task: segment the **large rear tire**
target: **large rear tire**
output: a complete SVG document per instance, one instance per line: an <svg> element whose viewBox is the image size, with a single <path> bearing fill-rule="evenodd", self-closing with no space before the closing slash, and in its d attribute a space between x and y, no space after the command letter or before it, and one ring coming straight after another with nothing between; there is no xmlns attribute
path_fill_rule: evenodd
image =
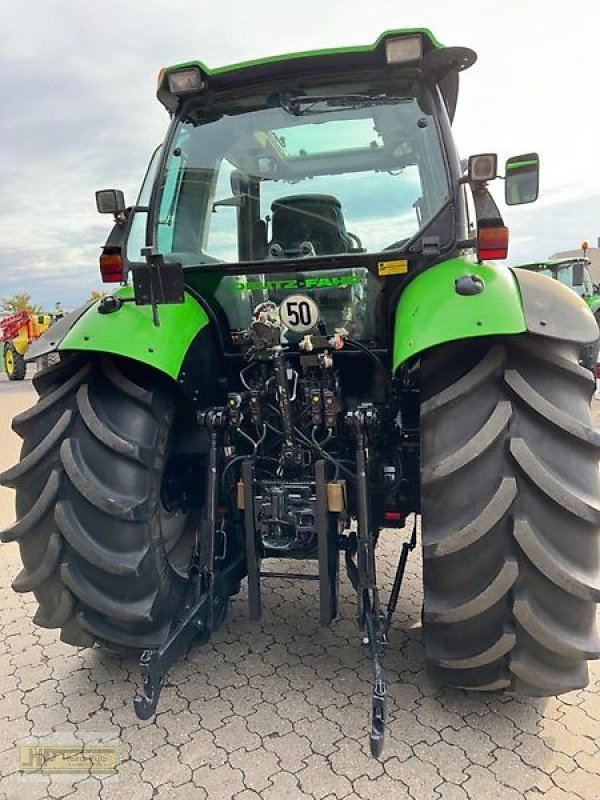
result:
<svg viewBox="0 0 600 800"><path fill-rule="evenodd" d="M494 341L489 339L454 343L429 352L422 359L422 396L421 419L424 600L423 616L425 655L430 671L444 684L473 689L505 690L539 696L554 695L586 686L588 679L587 660L600 656L596 611L600 595L600 490L598 476L600 435L593 431L589 401L595 385L591 373L578 363L580 347L572 343L527 335Z"/></svg>
<svg viewBox="0 0 600 800"><path fill-rule="evenodd" d="M187 569L193 546L193 514L168 510L163 497L166 470L173 438L176 405L171 393L155 372L133 362L104 357L90 362L74 355L37 373L32 381L40 396L36 405L13 419L13 428L23 439L21 462L0 476L1 482L16 489L17 522L1 534L3 541L18 541L24 567L12 585L17 592L33 591L40 606L33 621L43 627L61 629L60 639L76 646L90 646L96 642L120 649L154 647L164 639L188 589Z"/></svg>

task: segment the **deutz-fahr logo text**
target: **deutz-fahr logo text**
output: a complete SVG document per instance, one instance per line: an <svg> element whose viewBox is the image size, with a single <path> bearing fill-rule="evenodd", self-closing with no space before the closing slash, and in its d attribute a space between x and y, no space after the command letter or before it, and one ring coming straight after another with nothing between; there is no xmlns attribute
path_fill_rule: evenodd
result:
<svg viewBox="0 0 600 800"><path fill-rule="evenodd" d="M362 277L353 275L344 275L342 276L318 276L299 279L257 280L248 280L232 282L231 287L233 291L278 290L286 290L332 288L345 288L362 283Z"/></svg>

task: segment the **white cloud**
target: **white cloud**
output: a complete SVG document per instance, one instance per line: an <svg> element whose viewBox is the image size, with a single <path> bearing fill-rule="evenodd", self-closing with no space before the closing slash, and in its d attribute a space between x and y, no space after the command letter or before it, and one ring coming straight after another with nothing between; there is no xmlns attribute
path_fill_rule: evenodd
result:
<svg viewBox="0 0 600 800"><path fill-rule="evenodd" d="M0 93L4 101L0 127L0 199L3 223L0 229L0 274L3 294L29 289L38 303L75 305L97 285L97 255L111 225L95 214L93 190L110 186L122 187L132 202L151 152L164 133L168 117L153 96L159 67L195 58L214 66L282 52L372 42L383 30L396 27L429 27L444 44L470 46L479 52L479 62L463 76L454 131L462 154L497 151L502 159L519 152L539 151L542 164L540 204L506 212L512 235L511 257L518 261L547 256L550 252L573 248L583 237L594 243L600 234L600 161L597 142L600 125L596 36L600 25L598 4L575 0L568 4L507 0L502 5L465 0L456 6L437 0L410 6L387 0L366 4L346 0L305 0L300 4L286 0L261 0L260 4L223 0L217 4L194 0L66 1L3 0L3 34L0 44Z"/></svg>

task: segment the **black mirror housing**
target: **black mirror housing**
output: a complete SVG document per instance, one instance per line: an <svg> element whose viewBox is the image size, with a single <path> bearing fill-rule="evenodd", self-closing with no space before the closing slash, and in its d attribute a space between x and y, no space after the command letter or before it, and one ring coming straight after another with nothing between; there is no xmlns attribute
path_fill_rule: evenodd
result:
<svg viewBox="0 0 600 800"><path fill-rule="evenodd" d="M96 202L96 206L99 213L104 214L110 213L114 215L123 214L126 210L124 194L121 190L113 189L97 190L95 194Z"/></svg>
<svg viewBox="0 0 600 800"><path fill-rule="evenodd" d="M534 202L538 198L539 188L539 157L537 153L530 153L510 158L506 161L505 174L505 201L507 205L516 205Z"/></svg>

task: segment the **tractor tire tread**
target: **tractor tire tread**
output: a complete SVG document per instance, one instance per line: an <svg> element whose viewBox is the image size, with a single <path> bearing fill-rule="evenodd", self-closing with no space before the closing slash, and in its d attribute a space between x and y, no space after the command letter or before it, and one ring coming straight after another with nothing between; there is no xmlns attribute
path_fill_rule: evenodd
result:
<svg viewBox="0 0 600 800"><path fill-rule="evenodd" d="M42 460L49 457L58 444L64 437L72 422L73 412L67 408L61 415L48 433L30 452L23 456L17 464L0 474L0 483L11 488L17 488L20 482L24 480L34 468L38 467Z"/></svg>
<svg viewBox="0 0 600 800"><path fill-rule="evenodd" d="M543 697L582 688L587 684L587 660L600 657L596 612L600 596L600 514L598 468L600 437L593 429L589 404L594 385L590 372L579 365L579 344L525 334L496 340L456 343L432 351L423 359L422 446L422 503L424 586L423 622L426 660L432 675L441 682L461 688L514 691Z"/></svg>
<svg viewBox="0 0 600 800"><path fill-rule="evenodd" d="M43 489L41 493L26 514L0 533L0 540L5 543L17 541L31 533L50 510L55 505L60 483L61 475L59 471L54 468L50 473Z"/></svg>
<svg viewBox="0 0 600 800"><path fill-rule="evenodd" d="M439 461L423 468L422 475L422 481L424 485L430 484L449 477L480 457L497 441L507 427L512 411L511 404L505 401L498 404L484 426L462 447Z"/></svg>
<svg viewBox="0 0 600 800"><path fill-rule="evenodd" d="M2 533L2 541L18 541L24 566L13 584L16 591L33 591L39 605L33 621L43 628L60 628L60 640L78 647L90 647L96 642L108 648L125 646L129 652L161 645L188 592L188 576L170 563L162 537L160 487L175 408L170 391L151 370L121 359L122 367L112 358L74 355L65 357L36 374L33 383L40 397L37 406L19 416L15 427L23 437L22 460L0 476L1 482L17 489L17 521Z"/></svg>
<svg viewBox="0 0 600 800"><path fill-rule="evenodd" d="M92 406L89 394L89 386L85 383L79 387L76 397L77 407L83 421L90 432L95 437L104 445L120 455L142 464L151 465L151 454L143 451L139 444L127 439L110 428L108 424L102 421Z"/></svg>
<svg viewBox="0 0 600 800"><path fill-rule="evenodd" d="M39 564L35 570L31 572L24 567L13 581L12 586L13 590L18 593L30 592L49 579L51 575L58 563L62 547L62 541L59 533L53 532L49 536L45 552L42 557Z"/></svg>
<svg viewBox="0 0 600 800"><path fill-rule="evenodd" d="M23 439L25 437L27 428L30 425L35 424L41 415L46 415L51 408L60 402L62 398L69 394L84 381L90 370L90 364L84 364L77 372L72 375L63 383L58 385L55 389L45 396L33 406L14 417L12 421L12 430Z"/></svg>

